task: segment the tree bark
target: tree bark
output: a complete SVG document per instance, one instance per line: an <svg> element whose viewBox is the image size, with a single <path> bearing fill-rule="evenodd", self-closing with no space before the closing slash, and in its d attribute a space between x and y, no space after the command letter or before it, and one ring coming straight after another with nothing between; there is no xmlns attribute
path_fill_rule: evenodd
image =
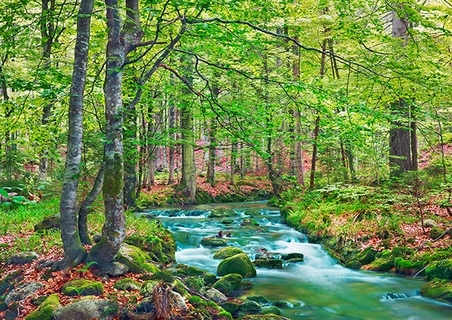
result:
<svg viewBox="0 0 452 320"><path fill-rule="evenodd" d="M181 180L179 184L178 189L182 191L185 196L186 196L188 204L192 204L196 202L196 191L197 187L196 182L196 171L194 155L194 151L193 122L193 117L192 112L189 108L191 107L183 107L180 112L180 116L182 136L183 143L182 144L182 173Z"/></svg>
<svg viewBox="0 0 452 320"><path fill-rule="evenodd" d="M74 67L70 91L69 112L69 126L67 152L60 206L61 228L61 236L65 255L63 260L56 266L60 268L65 268L69 266L76 266L85 259L86 251L82 245L78 229L78 224L76 210L76 198L82 150L83 122L83 106L84 92L86 81L88 55L90 36L90 28L91 16L93 8L93 0L82 0L79 9L77 21L77 35L75 49Z"/></svg>
<svg viewBox="0 0 452 320"><path fill-rule="evenodd" d="M168 159L169 159L168 167L169 175L168 180L168 184L170 185L175 183L175 146L174 148L175 134L174 134L176 119L176 107L172 103L169 108L168 123L168 127L170 142Z"/></svg>
<svg viewBox="0 0 452 320"><path fill-rule="evenodd" d="M90 211L91 207L97 198L100 193L102 189L104 177L105 170L105 166L102 164L97 174L92 188L80 207L78 214L78 226L80 237L82 244L90 244L92 243L89 235L87 222L87 218Z"/></svg>
<svg viewBox="0 0 452 320"><path fill-rule="evenodd" d="M208 150L207 173L207 181L213 188L215 185L215 172L216 152L216 148L217 144L216 137L217 126L216 125L216 119L212 119L210 123L209 132L209 143Z"/></svg>
<svg viewBox="0 0 452 320"><path fill-rule="evenodd" d="M123 127L122 76L122 70L128 44L121 32L121 20L119 10L118 0L105 0L108 32L106 77L104 85L106 130L106 139L104 156L105 172L103 191L105 211L105 220L100 241L92 248L88 257L88 261L96 263L98 268L103 271L112 263L126 235L124 207L124 172ZM128 13L132 10L130 1L127 1Z"/></svg>

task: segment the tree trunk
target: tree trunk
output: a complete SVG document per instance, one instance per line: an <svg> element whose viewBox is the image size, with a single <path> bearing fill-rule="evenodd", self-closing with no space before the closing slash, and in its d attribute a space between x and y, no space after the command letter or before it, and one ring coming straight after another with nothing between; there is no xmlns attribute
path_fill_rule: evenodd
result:
<svg viewBox="0 0 452 320"><path fill-rule="evenodd" d="M197 187L196 182L196 171L194 155L194 149L193 122L193 118L192 113L189 106L181 109L180 114L181 127L182 137L182 173L181 180L179 184L178 189L186 196L188 204L192 204L196 202L196 191Z"/></svg>
<svg viewBox="0 0 452 320"><path fill-rule="evenodd" d="M230 169L230 184L233 185L235 184L235 178L234 178L236 170L237 158L237 154L238 144L235 138L233 138L231 142L231 150Z"/></svg>
<svg viewBox="0 0 452 320"><path fill-rule="evenodd" d="M43 68L46 69L50 68L51 64L52 47L55 40L55 24L53 15L55 12L55 0L41 0L41 30L42 48ZM47 179L48 169L48 157L49 151L47 146L45 146L40 159L38 180L42 182ZM43 108L41 122L42 126L46 127L49 121L51 115L52 103L48 102Z"/></svg>
<svg viewBox="0 0 452 320"><path fill-rule="evenodd" d="M124 203L127 208L134 208L136 199L137 175L136 168L139 157L139 153L136 141L138 128L137 127L137 116L135 104L129 103L125 109L124 118L125 127L123 131L124 137Z"/></svg>
<svg viewBox="0 0 452 320"><path fill-rule="evenodd" d="M207 167L207 181L213 188L215 185L215 173L216 153L216 145L217 147L216 134L217 128L216 123L216 119L212 119L210 123L209 134L208 158Z"/></svg>
<svg viewBox="0 0 452 320"><path fill-rule="evenodd" d="M169 108L168 123L168 127L170 144L168 152L169 152L168 157L168 169L169 173L168 180L168 184L170 185L175 183L175 149L174 145L175 137L175 132L174 134L176 119L176 108L172 103Z"/></svg>
<svg viewBox="0 0 452 320"><path fill-rule="evenodd" d="M397 176L406 171L412 170L411 155L411 148L410 125L398 119L405 119L409 119L409 106L402 98L397 102L392 104L393 111L392 112L397 119L391 122L390 139L389 143L390 147L390 160L391 176Z"/></svg>
<svg viewBox="0 0 452 320"><path fill-rule="evenodd" d="M80 207L78 215L78 226L80 237L82 244L90 244L92 243L88 233L87 218L91 208L95 200L96 200L102 189L104 177L105 169L104 165L102 164L97 174L92 188Z"/></svg>
<svg viewBox="0 0 452 320"><path fill-rule="evenodd" d="M316 166L317 156L318 138L320 127L320 116L317 116L315 120L315 125L313 133L313 146L311 164L310 180L309 189L314 189L315 185L315 180Z"/></svg>
<svg viewBox="0 0 452 320"><path fill-rule="evenodd" d="M90 38L90 27L91 15L93 8L93 0L82 0L80 6L77 21L77 34L75 50L74 66L70 91L69 112L69 125L67 151L63 183L60 206L61 230L61 236L65 255L63 260L56 266L60 268L65 268L69 266L76 266L85 259L86 251L82 245L78 229L78 224L76 210L76 198L82 150L83 122L83 103L86 80L89 44Z"/></svg>
<svg viewBox="0 0 452 320"><path fill-rule="evenodd" d="M119 10L118 0L105 0L108 32L106 77L104 85L106 130L106 139L104 156L105 172L103 191L105 211L105 220L100 241L91 249L88 260L96 263L98 268L103 272L112 263L126 235L124 207L124 169L123 136L122 72L122 68L129 44L121 32L121 20ZM136 14L138 9L137 2L127 1L127 15ZM124 29L129 31L134 29L127 29L127 23Z"/></svg>

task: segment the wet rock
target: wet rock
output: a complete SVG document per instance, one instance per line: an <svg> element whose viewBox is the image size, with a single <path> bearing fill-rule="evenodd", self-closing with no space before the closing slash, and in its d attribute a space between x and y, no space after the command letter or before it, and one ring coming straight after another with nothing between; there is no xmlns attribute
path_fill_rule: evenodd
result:
<svg viewBox="0 0 452 320"><path fill-rule="evenodd" d="M228 244L227 240L223 239L225 238L220 238L213 236L208 236L210 237L205 237L202 239L200 244L205 247L218 247L227 246Z"/></svg>
<svg viewBox="0 0 452 320"><path fill-rule="evenodd" d="M286 261L287 260L294 261L295 258L298 261L302 261L304 260L304 256L303 253L295 252L293 253L283 254L281 255L281 259Z"/></svg>
<svg viewBox="0 0 452 320"><path fill-rule="evenodd" d="M93 319L102 320L111 320L117 318L118 315L119 305L115 302L107 300L103 300L83 299L70 304L63 307L58 308L54 313L54 320L67 320L71 319L82 320L89 320Z"/></svg>
<svg viewBox="0 0 452 320"><path fill-rule="evenodd" d="M446 260L441 260L434 263L431 266L427 267L425 271L428 278L428 279L432 279L436 278L452 280L452 259L444 259Z"/></svg>
<svg viewBox="0 0 452 320"><path fill-rule="evenodd" d="M25 265L23 264L29 263L33 261L39 257L37 253L28 251L24 252L20 252L12 255L9 260L9 263L15 265Z"/></svg>
<svg viewBox="0 0 452 320"><path fill-rule="evenodd" d="M235 247L226 247L217 251L213 256L214 259L224 259L240 253L244 253L244 251L239 248Z"/></svg>
<svg viewBox="0 0 452 320"><path fill-rule="evenodd" d="M268 305L272 302L262 296L249 296L245 299L249 300L254 301L262 305Z"/></svg>
<svg viewBox="0 0 452 320"><path fill-rule="evenodd" d="M273 302L273 305L279 308L284 309L292 308L293 306L290 302L282 300L277 301Z"/></svg>
<svg viewBox="0 0 452 320"><path fill-rule="evenodd" d="M237 214L234 210L230 209L222 208L216 208L209 213L208 217L211 218L216 218L229 217L233 217L237 216Z"/></svg>
<svg viewBox="0 0 452 320"><path fill-rule="evenodd" d="M452 282L447 280L439 279L435 279L432 281L430 281L423 285L420 290L421 295L425 297L447 302L452 304Z"/></svg>
<svg viewBox="0 0 452 320"><path fill-rule="evenodd" d="M225 259L218 265L217 270L217 275L222 276L233 273L237 273L241 275L241 276L245 278L250 277L255 277L257 273L255 268L248 256L244 253L240 253Z"/></svg>
<svg viewBox="0 0 452 320"><path fill-rule="evenodd" d="M262 308L260 304L254 301L248 300L246 301L240 305L239 306L239 311L246 313L260 313L262 310Z"/></svg>
<svg viewBox="0 0 452 320"><path fill-rule="evenodd" d="M292 320L289 318L285 317L274 314L261 314L257 315L247 315L241 318L241 320Z"/></svg>
<svg viewBox="0 0 452 320"><path fill-rule="evenodd" d="M433 227L430 231L429 237L432 239L436 239L438 238L444 234L446 230L440 227L436 226L437 227Z"/></svg>
<svg viewBox="0 0 452 320"><path fill-rule="evenodd" d="M262 310L262 314L264 314L281 315L281 313L280 309L274 306L270 306L268 307L264 307Z"/></svg>
<svg viewBox="0 0 452 320"><path fill-rule="evenodd" d="M243 278L240 274L232 273L233 274L228 274L220 278L213 286L213 288L214 288L225 294L229 294L238 287Z"/></svg>
<svg viewBox="0 0 452 320"><path fill-rule="evenodd" d="M102 283L98 281L87 280L83 279L75 279L64 284L61 289L62 294L69 296L74 296L81 295L79 296L96 295L101 295L104 289Z"/></svg>
<svg viewBox="0 0 452 320"><path fill-rule="evenodd" d="M282 269L283 260L281 259L257 259L252 262L254 266L259 268L278 269Z"/></svg>

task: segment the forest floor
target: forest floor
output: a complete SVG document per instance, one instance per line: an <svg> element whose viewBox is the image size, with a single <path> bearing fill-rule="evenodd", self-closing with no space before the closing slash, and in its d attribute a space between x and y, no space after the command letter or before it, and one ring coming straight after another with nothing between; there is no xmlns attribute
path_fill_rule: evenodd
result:
<svg viewBox="0 0 452 320"><path fill-rule="evenodd" d="M126 295L120 295L113 287L113 282L100 277L96 275L83 265L76 268L53 272L50 278L48 270L39 268L36 262L42 260L60 260L63 256L61 245L56 245L42 238L37 239L33 229L20 228L15 232L0 232L0 276L16 272L22 273L27 282L39 281L45 282L45 286L36 292L37 296L42 296L57 293L60 297L62 306L75 299L70 297L64 297L60 294L61 286L71 279L80 278L99 280L105 284L105 289L103 295L96 298L107 298L116 295L120 306L126 306L137 297L132 294ZM222 195L233 193L245 194L260 191L270 192L271 188L270 182L264 176L239 178L233 186L225 174L213 188L206 181L205 177L198 177L198 188L208 194L213 198L217 198ZM404 233L404 237L411 246L423 250L422 246L428 242L429 246L424 249L432 250L436 247L451 246L451 236L444 237L433 242L426 230L417 223L402 223L400 227ZM40 241L39 258L25 268L22 266L10 265L6 263L6 258L13 248L18 248L18 243L22 243L23 250L29 249L32 241ZM169 186L162 182L158 183L147 190L142 190L149 204L151 202L155 205L164 205L175 191L174 186ZM440 217L444 228L449 228L452 224L452 217L431 198L424 208L425 212ZM366 236L366 241L362 242L363 246L379 247L382 240L378 235L377 230L362 230L362 236ZM19 315L16 319L25 319L26 315L36 308L35 299L29 298L18 305ZM332 222L338 231L345 220L356 219L356 211L332 218ZM4 313L0 310L0 319L4 319ZM127 233L133 233L134 230L129 229ZM390 246L399 245L394 242ZM55 233L52 237L58 237ZM57 205L54 210L58 209Z"/></svg>

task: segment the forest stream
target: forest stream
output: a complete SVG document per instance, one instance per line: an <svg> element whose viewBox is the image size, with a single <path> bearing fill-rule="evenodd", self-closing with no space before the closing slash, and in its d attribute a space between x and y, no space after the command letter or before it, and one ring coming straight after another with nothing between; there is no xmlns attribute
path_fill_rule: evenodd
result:
<svg viewBox="0 0 452 320"><path fill-rule="evenodd" d="M282 315L292 319L407 319L414 320L427 319L431 320L452 319L452 305L424 298L418 292L424 281L421 277L414 278L394 274L352 270L340 266L320 245L308 243L305 235L282 223L279 209L267 207L265 202L243 203L191 206L180 207L176 215L174 210L151 210L145 213L157 217L174 235L177 243L176 262L198 267L209 272L215 273L220 260L213 259L213 255L219 248L205 248L199 245L203 237L215 235L222 229L223 234L231 233L227 240L230 245L243 249L253 260L256 253L264 249L269 252L281 254L298 252L304 254L304 262L285 264L282 269L273 269L257 268L257 277L248 279L254 284L251 289L237 292L236 296L241 298L260 295L273 302L282 300L290 303L288 308L281 309ZM221 222L226 218L207 218L208 212L217 207L233 209L239 214L233 220L232 224L226 226ZM243 220L248 218L244 215L245 209L257 209L262 214L252 217L260 224L256 227L241 226Z"/></svg>

